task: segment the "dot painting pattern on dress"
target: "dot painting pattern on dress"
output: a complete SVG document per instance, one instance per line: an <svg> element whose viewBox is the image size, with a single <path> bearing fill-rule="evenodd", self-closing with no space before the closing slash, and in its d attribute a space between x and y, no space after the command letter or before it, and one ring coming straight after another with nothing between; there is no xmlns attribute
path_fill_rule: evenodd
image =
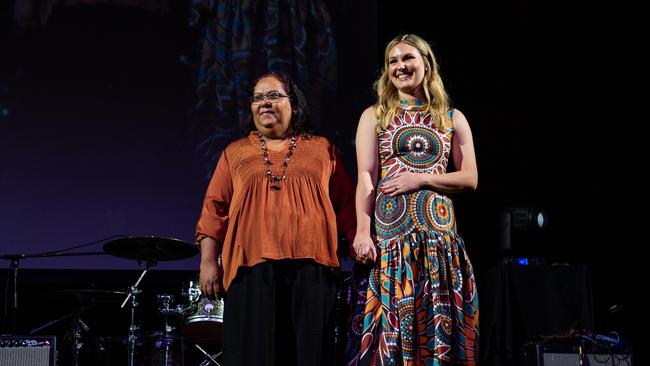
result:
<svg viewBox="0 0 650 366"><path fill-rule="evenodd" d="M365 281L360 281L354 319L355 325L351 329L347 347L348 366L369 365L443 365L451 364L476 365L478 357L478 301L473 270L462 239L456 232L455 210L452 201L445 195L431 189L424 189L389 197L378 188L375 203L375 228L378 258ZM418 101L401 102L395 116L378 136L380 175L378 187L402 173L445 174L450 156L454 129L441 130L436 128L425 105Z"/></svg>

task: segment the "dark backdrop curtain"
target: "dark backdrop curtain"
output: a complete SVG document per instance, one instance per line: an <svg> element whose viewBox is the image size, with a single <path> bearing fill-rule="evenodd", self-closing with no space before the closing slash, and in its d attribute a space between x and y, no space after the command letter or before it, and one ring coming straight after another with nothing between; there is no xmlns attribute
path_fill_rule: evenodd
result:
<svg viewBox="0 0 650 366"><path fill-rule="evenodd" d="M156 14L165 15L169 13L170 7L169 0L16 0L14 7L14 22L18 27L39 28L46 26L55 6L69 6L81 4L96 5L100 4L113 5L122 5L139 7Z"/></svg>

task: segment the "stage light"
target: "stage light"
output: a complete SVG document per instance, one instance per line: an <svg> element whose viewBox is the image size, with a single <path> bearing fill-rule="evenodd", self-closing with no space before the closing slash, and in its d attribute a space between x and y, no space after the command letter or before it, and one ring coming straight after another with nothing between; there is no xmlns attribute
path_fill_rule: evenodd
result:
<svg viewBox="0 0 650 366"><path fill-rule="evenodd" d="M548 216L544 210L536 207L508 207L502 210L500 218L500 229L501 233L500 244L500 249L503 255L507 255L524 256L536 254L539 248L534 248L537 244L537 239L541 236L541 232L548 226L549 221ZM521 261L521 265L528 265L530 261Z"/></svg>

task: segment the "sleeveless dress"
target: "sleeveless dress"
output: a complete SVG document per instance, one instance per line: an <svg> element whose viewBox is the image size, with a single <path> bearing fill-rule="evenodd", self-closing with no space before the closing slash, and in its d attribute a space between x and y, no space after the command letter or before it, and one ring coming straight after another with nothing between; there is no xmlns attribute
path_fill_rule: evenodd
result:
<svg viewBox="0 0 650 366"><path fill-rule="evenodd" d="M367 279L359 289L361 292L367 283L366 295L359 299L358 305L363 304L363 310L354 315L348 342L348 365L437 365L456 364L475 365L478 358L478 299L473 269L461 238L457 235L453 204L448 197L432 190L423 189L391 198L378 190L375 203L375 224L378 258ZM442 130L436 129L420 101L402 101L395 117L378 136L380 172L379 187L398 173L407 172L438 174L446 172L454 129Z"/></svg>

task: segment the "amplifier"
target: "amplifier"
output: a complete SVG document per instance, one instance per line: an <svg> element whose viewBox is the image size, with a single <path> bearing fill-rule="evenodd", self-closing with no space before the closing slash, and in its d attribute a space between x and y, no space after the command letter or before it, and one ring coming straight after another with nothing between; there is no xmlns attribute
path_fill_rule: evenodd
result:
<svg viewBox="0 0 650 366"><path fill-rule="evenodd" d="M56 366L56 338L53 336L24 336L2 335L0 338L0 366Z"/></svg>
<svg viewBox="0 0 650 366"><path fill-rule="evenodd" d="M557 344L534 344L523 347L522 355L522 366L627 366L632 366L632 353L630 347L623 347L619 346L608 349L595 347L583 347L583 351L581 355L579 345Z"/></svg>

